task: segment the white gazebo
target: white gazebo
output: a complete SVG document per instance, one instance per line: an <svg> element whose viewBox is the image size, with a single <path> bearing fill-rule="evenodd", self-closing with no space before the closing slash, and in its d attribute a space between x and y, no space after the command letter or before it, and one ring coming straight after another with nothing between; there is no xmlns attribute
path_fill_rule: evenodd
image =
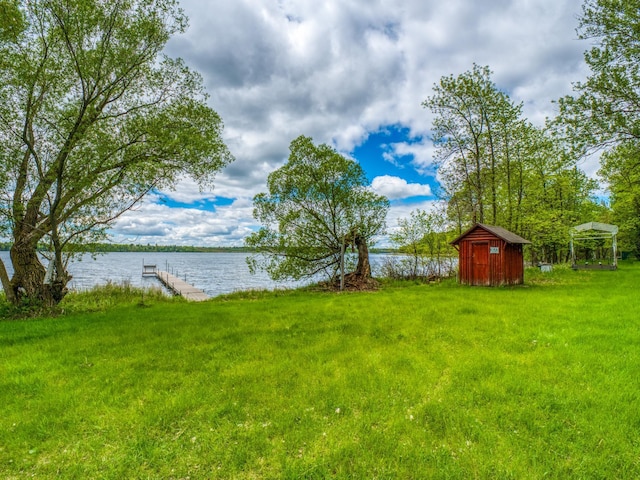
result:
<svg viewBox="0 0 640 480"><path fill-rule="evenodd" d="M570 248L572 263L572 268L577 269L590 268L599 269L608 269L613 270L617 269L617 240L618 226L596 222L589 222L573 227L570 232L571 236L570 244ZM576 242L585 242L593 240L610 240L611 244L610 249L610 258L603 263L603 259L593 258L591 262L587 259L584 263L578 264L576 260Z"/></svg>

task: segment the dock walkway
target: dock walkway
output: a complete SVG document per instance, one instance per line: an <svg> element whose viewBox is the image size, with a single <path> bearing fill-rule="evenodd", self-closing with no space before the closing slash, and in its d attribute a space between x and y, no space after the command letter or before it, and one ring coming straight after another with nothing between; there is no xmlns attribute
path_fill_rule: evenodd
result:
<svg viewBox="0 0 640 480"><path fill-rule="evenodd" d="M185 281L167 272L163 271L155 270L156 277L169 289L176 294L181 296L190 301L202 301L210 299L203 291L191 285Z"/></svg>

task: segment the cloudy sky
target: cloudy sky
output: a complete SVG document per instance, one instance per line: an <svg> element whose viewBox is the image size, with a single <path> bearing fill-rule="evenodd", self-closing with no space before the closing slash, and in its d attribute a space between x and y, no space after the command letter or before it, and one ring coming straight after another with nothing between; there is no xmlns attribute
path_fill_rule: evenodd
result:
<svg viewBox="0 0 640 480"><path fill-rule="evenodd" d="M581 0L493 0L479 3L469 0L332 0L180 0L191 22L186 34L172 39L166 49L171 57L182 57L191 68L202 74L212 105L225 122L225 140L236 160L218 175L214 191L200 193L193 182L184 181L173 191L150 196L143 205L122 217L112 231L114 242L214 246L242 245L245 236L259 227L252 217L252 197L265 189L267 175L286 161L290 142L300 135L311 136L316 144L326 143L361 163L375 190L391 199L392 207L387 221L390 228L415 208L429 208L437 181L430 138L432 115L421 106L441 77L470 70L474 63L492 68L494 82L516 102L523 102L526 118L539 125L556 113L552 101L572 91L571 82L583 80L587 73L582 54L590 45L578 40L575 32ZM593 175L595 166L584 165L586 172Z"/></svg>

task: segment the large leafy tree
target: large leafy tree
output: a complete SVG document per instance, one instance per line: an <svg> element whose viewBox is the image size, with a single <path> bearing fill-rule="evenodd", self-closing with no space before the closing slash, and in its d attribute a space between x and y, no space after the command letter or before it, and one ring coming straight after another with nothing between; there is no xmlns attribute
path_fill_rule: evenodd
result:
<svg viewBox="0 0 640 480"><path fill-rule="evenodd" d="M422 103L435 114L433 129L443 189L447 197L453 200L459 214L458 223L475 222L499 223L505 205L501 205L501 191L502 185L509 189L507 214L513 218L513 206L511 201L516 193L517 171L519 159L515 142L518 137L514 132L522 127L521 106L513 104L506 94L498 90L492 81L490 68L474 65L472 70L456 76L445 76L434 87L434 94Z"/></svg>
<svg viewBox="0 0 640 480"><path fill-rule="evenodd" d="M582 220L593 205L590 195L595 186L584 174L575 168L575 158L568 154L564 144L544 130L531 125L522 115L522 106L512 102L507 94L498 90L492 81L490 68L474 66L472 70L459 75L443 77L434 88L434 94L422 104L435 114L433 131L442 180L444 198L448 201L450 217L460 233L473 222L484 222L502 226L532 240L532 260L560 260L565 252L569 228Z"/></svg>
<svg viewBox="0 0 640 480"><path fill-rule="evenodd" d="M312 277L320 274L337 281L345 248L350 246L358 251L358 260L354 271L348 275L348 281L358 286L366 283L371 276L368 247L374 236L383 232L389 203L385 197L373 193L370 189L364 172L358 163L341 155L328 145L315 145L310 137L300 136L290 144L290 155L286 164L268 176L268 193L259 193L254 199L254 216L264 227L248 237L246 243L260 252L251 261L252 268L263 268L275 279Z"/></svg>
<svg viewBox="0 0 640 480"><path fill-rule="evenodd" d="M578 30L579 39L588 40L594 45L585 53L585 60L591 72L585 82L579 82L574 85L577 96L568 96L560 99L560 119L581 154L593 149L640 139L640 0L586 0L583 7Z"/></svg>
<svg viewBox="0 0 640 480"><path fill-rule="evenodd" d="M608 182L610 193L610 200L612 211L612 221L620 227L619 243L620 250L632 251L636 257L640 259L640 143L630 141L620 145L615 148L604 153L602 157L602 165L599 174Z"/></svg>
<svg viewBox="0 0 640 480"><path fill-rule="evenodd" d="M586 81L574 84L575 95L559 99L560 112L558 123L580 156L603 148L600 176L607 182L611 193L613 221L620 223L622 246L640 254L640 225L638 219L640 212L640 119L640 0L585 0L578 30L579 38L590 41L593 45L585 54L585 60L591 71Z"/></svg>
<svg viewBox="0 0 640 480"><path fill-rule="evenodd" d="M0 274L7 297L17 303L26 298L54 304L63 297L70 277L66 269L65 253L71 244L101 238L110 223L152 189L170 187L186 173L204 185L210 185L214 174L232 159L221 138L222 121L208 105L200 77L178 60L165 57L161 52L171 35L185 31L187 20L175 0L35 0L15 2L3 0L3 8L19 7L18 14L0 39L0 194L2 198L2 229L12 238L11 259L15 274L8 280L4 266L0 264ZM43 267L37 251L44 244L51 253L49 268Z"/></svg>

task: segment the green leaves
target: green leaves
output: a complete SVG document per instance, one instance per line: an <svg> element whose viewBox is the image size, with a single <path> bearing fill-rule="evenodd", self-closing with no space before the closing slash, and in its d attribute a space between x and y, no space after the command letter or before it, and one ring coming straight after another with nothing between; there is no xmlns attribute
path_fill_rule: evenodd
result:
<svg viewBox="0 0 640 480"><path fill-rule="evenodd" d="M583 10L578 31L579 38L588 40L594 45L585 54L585 60L591 71L587 81L573 85L578 96L568 96L560 99L560 121L567 130L577 152L583 154L602 147L640 138L640 2L636 0L627 1L597 0L587 0L583 6Z"/></svg>
<svg viewBox="0 0 640 480"><path fill-rule="evenodd" d="M556 125L571 143L575 156L584 155L603 149L600 174L607 183L611 196L614 221L621 226L620 242L624 249L640 252L640 230L637 219L640 212L640 185L637 180L640 171L637 160L640 131L640 0L587 0L584 4L578 32L579 38L588 40L592 46L585 54L585 60L591 71L586 81L574 85L576 96L568 96L559 100L560 112Z"/></svg>
<svg viewBox="0 0 640 480"><path fill-rule="evenodd" d="M0 185L4 198L14 198L11 207L5 212L15 243L35 246L38 242L51 240L56 250L63 250L69 242L81 242L98 234L117 217L135 204L152 188L169 188L183 175L190 175L203 186L211 186L215 173L233 160L222 140L222 120L207 104L201 77L187 68L181 60L165 58L162 53L169 36L184 31L186 19L176 0L37 0L20 4L25 24L21 34L0 43L0 106L0 163L7 175ZM20 287L22 276L38 279L41 274L21 272L21 265L15 265L14 289Z"/></svg>
<svg viewBox="0 0 640 480"><path fill-rule="evenodd" d="M357 234L369 241L384 230L388 200L368 190L366 177L361 167L355 161L345 158L328 145L314 145L310 137L301 136L291 142L288 163L269 175L267 184L269 192L256 195L254 199L254 216L263 226L259 231L249 236L246 242L263 254L260 258L252 258L252 267L265 269L274 279L310 277L321 273L332 279L339 266L341 252L344 246L353 243Z"/></svg>
<svg viewBox="0 0 640 480"><path fill-rule="evenodd" d="M584 216L593 213L593 203L589 197L595 186L583 174L575 169L577 157L570 154L558 137L551 136L547 130L536 128L522 117L522 105L515 105L506 93L499 91L492 81L490 68L474 65L472 70L456 76L444 77L434 88L434 94L422 104L435 112L434 135L444 196L448 201L448 213L460 233L472 223L479 222L502 226L534 241L532 257L549 261L560 257L568 239L568 229L581 221L592 221Z"/></svg>
<svg viewBox="0 0 640 480"><path fill-rule="evenodd" d="M506 94L498 90L491 78L490 68L474 65L472 70L456 76L443 77L434 88L434 94L422 104L435 114L433 130L443 187L448 197L457 197L457 201L464 202L464 217L458 220L465 222L482 222L497 223L499 211L498 196L504 177L508 175L518 148L515 144L519 136L513 133L524 125L521 119L521 105L514 105Z"/></svg>
<svg viewBox="0 0 640 480"><path fill-rule="evenodd" d="M19 8L19 4L18 0L0 0L0 42L5 41L15 41L24 30L25 26L25 20Z"/></svg>
<svg viewBox="0 0 640 480"><path fill-rule="evenodd" d="M601 164L600 174L607 182L609 186L611 207L613 211L611 222L619 226L620 234L618 238L620 250L633 252L636 257L640 256L640 163L639 159L640 145L635 142L627 142L603 154Z"/></svg>

